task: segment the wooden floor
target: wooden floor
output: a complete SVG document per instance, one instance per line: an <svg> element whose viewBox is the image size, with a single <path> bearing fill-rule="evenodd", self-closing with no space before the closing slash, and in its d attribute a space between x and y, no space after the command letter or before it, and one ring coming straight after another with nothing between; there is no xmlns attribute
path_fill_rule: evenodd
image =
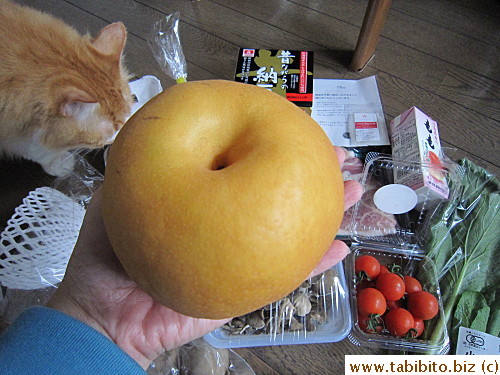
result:
<svg viewBox="0 0 500 375"><path fill-rule="evenodd" d="M494 173L499 173L500 65L499 53L500 37L500 3L495 0L394 0L374 58L362 72L354 73L347 70L364 15L368 0L198 0L17 0L22 3L53 13L81 31L95 34L100 28L113 21L124 21L129 33L126 49L126 59L129 70L136 76L151 74L160 78L164 88L175 83L161 71L151 53L146 40L151 26L158 17L179 10L181 15L180 34L188 64L188 80L211 79L233 79L238 49L242 47L303 49L315 51L315 78L345 78L354 79L372 75L377 76L387 121L412 106L416 106L438 121L442 142L453 159L466 157ZM369 349L356 347L345 340L335 344L270 347L237 350L251 365L257 374L343 374L343 355L371 353ZM36 169L31 175L9 186L10 190L1 192L15 206L28 188L44 178ZM2 162L1 179L16 175L17 164ZM2 225L13 212L1 212Z"/></svg>

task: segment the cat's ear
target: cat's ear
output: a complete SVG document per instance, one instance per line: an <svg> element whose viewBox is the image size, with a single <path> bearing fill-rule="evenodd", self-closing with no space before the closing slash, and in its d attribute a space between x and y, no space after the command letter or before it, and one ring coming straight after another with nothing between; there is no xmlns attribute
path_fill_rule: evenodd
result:
<svg viewBox="0 0 500 375"><path fill-rule="evenodd" d="M68 88L63 91L62 100L59 108L60 110L60 114L65 117L80 117L83 111L85 111L90 104L97 103L97 99L85 92L76 88Z"/></svg>
<svg viewBox="0 0 500 375"><path fill-rule="evenodd" d="M127 34L124 24L120 22L116 22L107 26L100 30L99 34L92 42L93 47L98 51L104 55L110 56L118 61L120 60L123 49L125 45Z"/></svg>

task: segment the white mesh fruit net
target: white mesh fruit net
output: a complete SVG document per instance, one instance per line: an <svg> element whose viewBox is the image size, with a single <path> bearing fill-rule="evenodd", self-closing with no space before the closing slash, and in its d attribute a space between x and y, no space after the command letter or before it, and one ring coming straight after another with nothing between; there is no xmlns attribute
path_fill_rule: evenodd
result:
<svg viewBox="0 0 500 375"><path fill-rule="evenodd" d="M0 236L0 282L4 287L27 290L44 288L58 284L63 278L70 255L76 242L85 211L83 207L67 196L59 191L49 187L41 187L31 192L16 209L14 214L8 222L7 226Z"/></svg>

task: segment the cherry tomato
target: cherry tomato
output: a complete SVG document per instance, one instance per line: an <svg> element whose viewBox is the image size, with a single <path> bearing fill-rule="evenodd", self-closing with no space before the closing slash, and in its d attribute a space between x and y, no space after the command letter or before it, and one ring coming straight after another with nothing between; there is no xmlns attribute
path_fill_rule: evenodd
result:
<svg viewBox="0 0 500 375"><path fill-rule="evenodd" d="M386 309L386 300L381 292L374 288L364 288L357 294L358 312L365 316L377 315L381 315L385 313Z"/></svg>
<svg viewBox="0 0 500 375"><path fill-rule="evenodd" d="M372 256L368 255L362 255L356 259L355 264L355 273L362 279L373 280L377 278L380 272L380 264L377 259Z"/></svg>
<svg viewBox="0 0 500 375"><path fill-rule="evenodd" d="M408 310L401 308L396 308L386 313L384 317L385 326L391 335L398 337L402 337L406 335L410 329L414 326L414 319L412 315Z"/></svg>
<svg viewBox="0 0 500 375"><path fill-rule="evenodd" d="M416 338L422 335L423 332L425 327L424 321L422 319L414 318L414 323L413 327L409 330L407 336L409 339L414 338Z"/></svg>
<svg viewBox="0 0 500 375"><path fill-rule="evenodd" d="M390 272L387 266L383 265L380 266L380 270L379 277L382 274L386 273L390 273Z"/></svg>
<svg viewBox="0 0 500 375"><path fill-rule="evenodd" d="M438 302L435 296L425 291L419 291L409 295L407 303L407 308L415 318L426 320L432 319L433 317L437 315L439 309Z"/></svg>
<svg viewBox="0 0 500 375"><path fill-rule="evenodd" d="M398 275L394 273L386 273L388 274L383 274L378 277L376 283L376 287L384 296L388 301L394 301L398 300L402 298L405 292L405 284L403 279Z"/></svg>
<svg viewBox="0 0 500 375"><path fill-rule="evenodd" d="M374 334L375 333L380 333L382 330L384 325L383 322L382 318L380 316L369 318L371 317L360 315L362 314L358 314L358 324L361 330L365 332Z"/></svg>
<svg viewBox="0 0 500 375"><path fill-rule="evenodd" d="M396 308L400 308L404 306L403 305L402 300L398 300L394 301L386 301L388 311Z"/></svg>
<svg viewBox="0 0 500 375"><path fill-rule="evenodd" d="M404 275L404 279L405 287L405 291L408 295L422 290L422 288L421 284L416 278L409 276Z"/></svg>

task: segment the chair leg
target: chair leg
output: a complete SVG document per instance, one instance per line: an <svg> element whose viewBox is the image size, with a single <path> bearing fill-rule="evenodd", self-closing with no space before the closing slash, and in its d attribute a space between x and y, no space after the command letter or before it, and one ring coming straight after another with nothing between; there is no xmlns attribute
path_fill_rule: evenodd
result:
<svg viewBox="0 0 500 375"><path fill-rule="evenodd" d="M385 20L389 10L392 0L370 0L367 8L352 60L351 61L350 70L355 71L360 71L365 67L373 55L375 51L381 31L384 25Z"/></svg>

